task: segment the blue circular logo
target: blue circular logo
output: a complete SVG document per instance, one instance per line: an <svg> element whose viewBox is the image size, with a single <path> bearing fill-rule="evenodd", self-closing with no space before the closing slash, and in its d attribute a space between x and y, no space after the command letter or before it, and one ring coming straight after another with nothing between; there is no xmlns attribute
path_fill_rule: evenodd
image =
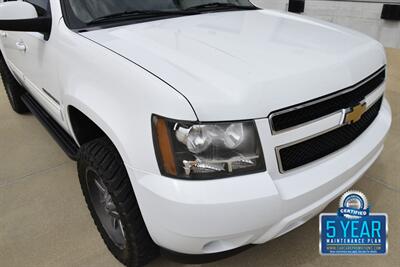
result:
<svg viewBox="0 0 400 267"><path fill-rule="evenodd" d="M338 215L350 219L356 219L369 215L368 201L366 197L362 192L356 191L348 191L341 197L339 205Z"/></svg>

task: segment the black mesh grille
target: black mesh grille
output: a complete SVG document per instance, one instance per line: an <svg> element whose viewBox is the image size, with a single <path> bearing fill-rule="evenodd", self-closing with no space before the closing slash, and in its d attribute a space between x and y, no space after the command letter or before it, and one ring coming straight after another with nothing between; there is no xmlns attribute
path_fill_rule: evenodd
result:
<svg viewBox="0 0 400 267"><path fill-rule="evenodd" d="M385 79L385 67L379 70L368 78L360 82L358 89L356 84L355 89L337 96L333 96L334 95L340 93L340 91L332 94L332 98L325 100L322 99L329 97L330 95L322 97L320 102L287 112L279 114L280 111L276 111L272 113L272 127L274 131L279 131L314 120L339 110L353 106L363 100L366 96L377 88ZM295 106L308 105L306 102ZM376 76L367 82L364 82L374 76L375 74ZM308 102L312 102L319 99L315 99ZM290 108L284 108L289 110ZM275 113L279 115L274 115Z"/></svg>
<svg viewBox="0 0 400 267"><path fill-rule="evenodd" d="M300 143L280 149L278 153L279 153L281 161L281 168L284 172L306 164L321 158L342 148L349 144L363 133L375 119L379 113L382 101L382 98L364 113L360 120L353 124L346 125L342 127L318 136Z"/></svg>

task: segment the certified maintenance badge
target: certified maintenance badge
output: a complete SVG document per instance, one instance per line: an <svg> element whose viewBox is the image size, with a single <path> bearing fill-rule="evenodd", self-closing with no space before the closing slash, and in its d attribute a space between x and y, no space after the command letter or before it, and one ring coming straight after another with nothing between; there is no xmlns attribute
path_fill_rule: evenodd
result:
<svg viewBox="0 0 400 267"><path fill-rule="evenodd" d="M388 245L387 241L388 223L387 214L379 213L370 213L370 208L366 196L362 193L358 191L348 191L341 197L337 214L333 213L324 213L320 215L320 251L321 255L370 255L387 254Z"/></svg>

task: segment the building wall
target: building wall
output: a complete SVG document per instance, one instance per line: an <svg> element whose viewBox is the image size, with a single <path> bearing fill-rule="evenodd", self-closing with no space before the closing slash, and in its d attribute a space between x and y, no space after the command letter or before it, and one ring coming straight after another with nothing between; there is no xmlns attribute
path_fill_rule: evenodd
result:
<svg viewBox="0 0 400 267"><path fill-rule="evenodd" d="M386 47L400 48L400 21L388 21L380 19L383 4L375 3L362 3L348 2L328 1L306 0L305 5L305 10L304 15L321 19L347 27L360 31L380 41ZM258 6L264 8L282 10L287 10L288 0L252 0L253 3Z"/></svg>

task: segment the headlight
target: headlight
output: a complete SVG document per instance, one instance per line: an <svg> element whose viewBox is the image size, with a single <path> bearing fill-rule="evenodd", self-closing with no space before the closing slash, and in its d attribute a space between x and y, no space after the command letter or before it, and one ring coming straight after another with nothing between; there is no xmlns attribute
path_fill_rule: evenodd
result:
<svg viewBox="0 0 400 267"><path fill-rule="evenodd" d="M197 123L180 121L176 121L153 115L152 119L155 150L161 173L166 176L171 177L187 179L213 179L266 171L265 164L261 146L257 130L254 121L250 121L222 123Z"/></svg>

